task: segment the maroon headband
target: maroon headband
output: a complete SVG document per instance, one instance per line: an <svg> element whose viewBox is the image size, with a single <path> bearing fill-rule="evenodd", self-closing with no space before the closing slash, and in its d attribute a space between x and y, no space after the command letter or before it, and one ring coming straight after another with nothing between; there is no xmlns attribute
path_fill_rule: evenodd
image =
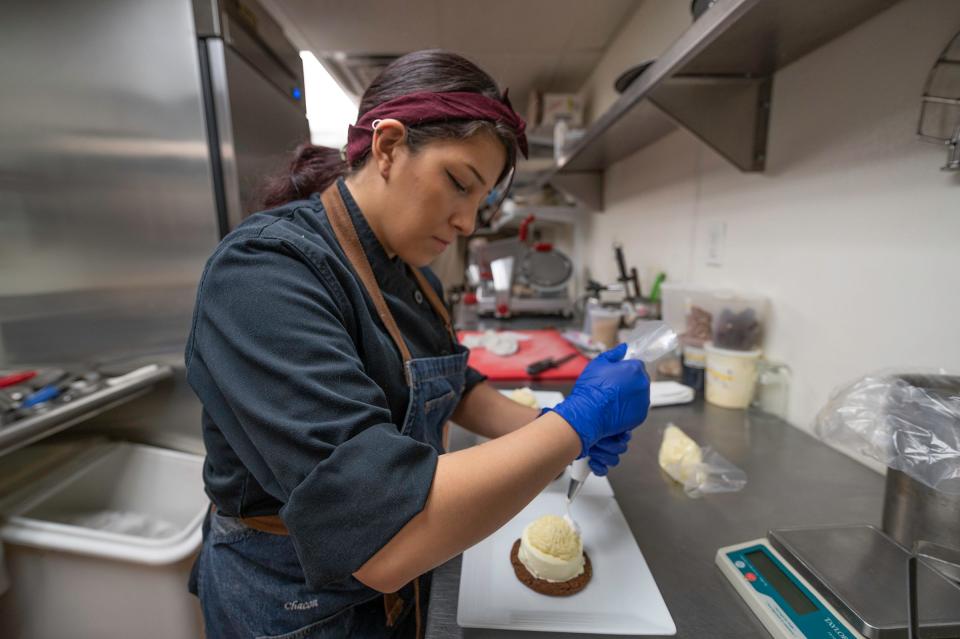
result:
<svg viewBox="0 0 960 639"><path fill-rule="evenodd" d="M415 92L384 102L363 114L355 125L349 125L346 158L351 166L370 146L373 134L373 124L375 120L391 118L411 126L446 120L484 120L503 123L514 129L519 149L526 158L528 151L524 121L512 108L505 92L501 101L475 92Z"/></svg>

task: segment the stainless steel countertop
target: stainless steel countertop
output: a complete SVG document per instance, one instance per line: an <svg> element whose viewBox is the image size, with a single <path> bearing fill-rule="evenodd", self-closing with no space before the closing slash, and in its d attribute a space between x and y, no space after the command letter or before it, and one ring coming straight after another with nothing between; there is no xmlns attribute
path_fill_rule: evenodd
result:
<svg viewBox="0 0 960 639"><path fill-rule="evenodd" d="M723 546L763 537L769 528L840 523L880 524L883 498L883 477L781 420L763 413L727 410L699 402L687 406L653 408L646 423L636 431L627 454L609 476L618 501L677 625L677 637L718 639L769 636L714 564L715 551ZM709 445L747 472L748 484L741 492L691 499L660 470L656 459L665 426L673 421L702 445ZM435 570L426 629L426 638L484 638L585 637L578 635L459 628L456 621L461 560L459 556Z"/></svg>

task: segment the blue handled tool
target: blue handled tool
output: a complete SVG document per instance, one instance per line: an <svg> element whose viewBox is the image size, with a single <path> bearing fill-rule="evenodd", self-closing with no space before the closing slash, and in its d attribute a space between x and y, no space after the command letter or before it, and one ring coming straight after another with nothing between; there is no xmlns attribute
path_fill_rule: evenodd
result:
<svg viewBox="0 0 960 639"><path fill-rule="evenodd" d="M57 397L61 391L58 385L52 384L44 387L25 398L21 404L20 408L28 408L53 399Z"/></svg>

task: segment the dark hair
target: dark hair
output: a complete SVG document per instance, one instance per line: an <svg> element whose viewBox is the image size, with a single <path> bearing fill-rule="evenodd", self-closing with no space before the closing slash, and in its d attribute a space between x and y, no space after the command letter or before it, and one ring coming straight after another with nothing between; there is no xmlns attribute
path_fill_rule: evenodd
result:
<svg viewBox="0 0 960 639"><path fill-rule="evenodd" d="M443 50L435 49L419 51L402 56L387 66L365 91L358 110L358 118L371 109L392 99L415 92L474 92L496 99L501 97L499 87L489 75L473 63L459 55ZM299 146L286 170L268 180L263 191L263 205L269 208L307 197L314 192L321 192L340 177L363 166L369 155L369 148L349 166L342 158L340 150L306 143ZM452 120L407 127L405 142L411 152L415 152L424 144L436 139L466 139L482 131L490 131L503 143L507 151L507 160L498 182L504 177L515 164L517 143L515 132L508 125L482 120Z"/></svg>

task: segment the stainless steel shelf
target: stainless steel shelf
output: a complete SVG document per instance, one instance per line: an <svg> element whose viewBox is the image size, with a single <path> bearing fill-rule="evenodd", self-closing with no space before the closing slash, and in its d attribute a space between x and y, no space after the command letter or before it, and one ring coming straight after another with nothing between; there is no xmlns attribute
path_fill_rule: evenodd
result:
<svg viewBox="0 0 960 639"><path fill-rule="evenodd" d="M640 76L563 156L554 169L543 174L542 182L550 182L593 207L602 208L599 173L616 162L659 139L679 126L685 127L743 171L762 171L765 165L767 128L773 73L890 6L899 0L719 0Z"/></svg>
<svg viewBox="0 0 960 639"><path fill-rule="evenodd" d="M59 405L46 412L0 426L0 456L45 438L150 392L157 383L173 376L172 367L157 365L138 373L121 376L112 383L108 381L105 387L67 403Z"/></svg>

